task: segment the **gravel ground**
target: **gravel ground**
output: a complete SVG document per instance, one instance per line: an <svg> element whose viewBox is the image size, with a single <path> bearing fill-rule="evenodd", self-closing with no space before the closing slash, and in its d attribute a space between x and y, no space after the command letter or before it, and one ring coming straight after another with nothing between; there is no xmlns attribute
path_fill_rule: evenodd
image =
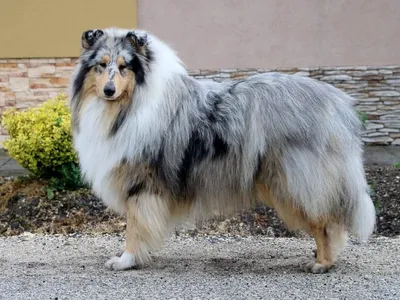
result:
<svg viewBox="0 0 400 300"><path fill-rule="evenodd" d="M123 238L118 235L96 235L92 236L76 235L70 236L51 235L45 236L28 235L0 238L0 267L2 271L0 275L0 299L190 299L364 299L400 299L400 271L399 260L400 238L374 238L366 246L350 243L340 258L336 267L326 274L319 275L305 274L297 266L312 257L313 242L309 239L287 238L270 238L259 236L221 238L223 237L198 237L192 238L174 237L167 241L161 251L154 254L153 262L141 269L118 272L105 270L104 263L109 257L117 253L123 245Z"/></svg>

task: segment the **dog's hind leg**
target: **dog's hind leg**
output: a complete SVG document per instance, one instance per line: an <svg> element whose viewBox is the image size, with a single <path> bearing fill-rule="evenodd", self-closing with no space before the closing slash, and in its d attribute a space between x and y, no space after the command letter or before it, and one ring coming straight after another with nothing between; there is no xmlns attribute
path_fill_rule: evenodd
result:
<svg viewBox="0 0 400 300"><path fill-rule="evenodd" d="M331 223L327 225L310 223L310 230L315 240L317 248L316 253L315 261L309 262L303 266L304 271L314 273L325 273L329 271L334 265L338 256L345 246L347 241L347 233L343 226L337 224Z"/></svg>
<svg viewBox="0 0 400 300"><path fill-rule="evenodd" d="M278 200L266 184L257 184L258 198L268 205L273 207L279 217L285 224L289 230L303 230L312 234L316 242L317 248L315 251L315 260L304 265L303 269L308 272L317 273L326 273L334 264L338 255L345 246L347 239L347 233L344 226L338 224L328 219L322 219L318 221L311 221L302 210L294 206L293 201L289 201L291 196L287 197L286 201Z"/></svg>
<svg viewBox="0 0 400 300"><path fill-rule="evenodd" d="M158 196L145 194L137 197L130 198L127 203L127 208L126 243L124 253L119 257L114 257L106 262L106 267L113 270L126 270L138 265L142 265L150 260L150 253L158 248L162 243L165 236L168 232L169 218L170 217L168 201Z"/></svg>
<svg viewBox="0 0 400 300"><path fill-rule="evenodd" d="M335 223L331 223L330 220L323 219L319 222L314 222L308 219L306 215L300 209L295 209L289 205L283 205L275 202L274 207L278 215L290 230L304 230L312 234L316 243L315 260L304 265L303 270L307 272L316 273L327 273L334 265L338 256L343 249L347 241L347 233L344 226L339 225Z"/></svg>

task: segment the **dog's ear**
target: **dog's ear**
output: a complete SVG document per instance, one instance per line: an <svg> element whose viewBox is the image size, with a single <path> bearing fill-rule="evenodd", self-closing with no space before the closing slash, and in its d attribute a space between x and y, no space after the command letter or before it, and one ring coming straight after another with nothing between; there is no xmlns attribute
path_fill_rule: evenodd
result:
<svg viewBox="0 0 400 300"><path fill-rule="evenodd" d="M101 36L103 36L104 32L101 30L88 30L84 32L83 33L81 37L81 44L82 48L86 50L90 49Z"/></svg>
<svg viewBox="0 0 400 300"><path fill-rule="evenodd" d="M134 31L129 31L131 32L128 32L126 37L129 41L136 49L136 51L137 51L142 54L145 54L146 51L147 41L148 43L147 34L144 34L146 33L140 35Z"/></svg>

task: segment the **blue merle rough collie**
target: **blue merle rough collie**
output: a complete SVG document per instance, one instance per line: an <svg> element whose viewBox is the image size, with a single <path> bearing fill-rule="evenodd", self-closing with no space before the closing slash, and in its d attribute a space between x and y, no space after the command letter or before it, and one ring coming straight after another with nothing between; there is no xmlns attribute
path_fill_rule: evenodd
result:
<svg viewBox="0 0 400 300"><path fill-rule="evenodd" d="M300 229L312 234L316 242L316 259L302 267L307 271L319 274L328 271L334 264L347 239L347 231L366 241L373 231L375 224L375 210L369 194L362 162L361 124L353 107L353 99L333 86L305 77L272 73L257 75L242 79L222 82L200 81L190 77L179 59L171 48L155 36L144 31L108 28L103 30L90 30L83 33L81 42L82 52L71 83L71 102L74 144L78 153L82 172L94 191L107 205L127 217L126 246L122 256L112 258L105 264L109 269L122 270L146 263L150 258L150 253L159 247L175 225L190 218L202 218L216 214L228 214L261 202L272 206L290 229Z"/></svg>

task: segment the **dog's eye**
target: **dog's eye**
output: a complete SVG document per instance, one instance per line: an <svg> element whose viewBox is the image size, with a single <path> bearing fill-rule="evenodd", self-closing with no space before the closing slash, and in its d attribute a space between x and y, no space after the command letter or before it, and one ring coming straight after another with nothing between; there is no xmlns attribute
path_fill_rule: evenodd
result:
<svg viewBox="0 0 400 300"><path fill-rule="evenodd" d="M106 63L100 63L99 66L103 68L106 68L107 67Z"/></svg>
<svg viewBox="0 0 400 300"><path fill-rule="evenodd" d="M124 71L122 70L126 69L126 65L120 65L119 68L120 71Z"/></svg>

